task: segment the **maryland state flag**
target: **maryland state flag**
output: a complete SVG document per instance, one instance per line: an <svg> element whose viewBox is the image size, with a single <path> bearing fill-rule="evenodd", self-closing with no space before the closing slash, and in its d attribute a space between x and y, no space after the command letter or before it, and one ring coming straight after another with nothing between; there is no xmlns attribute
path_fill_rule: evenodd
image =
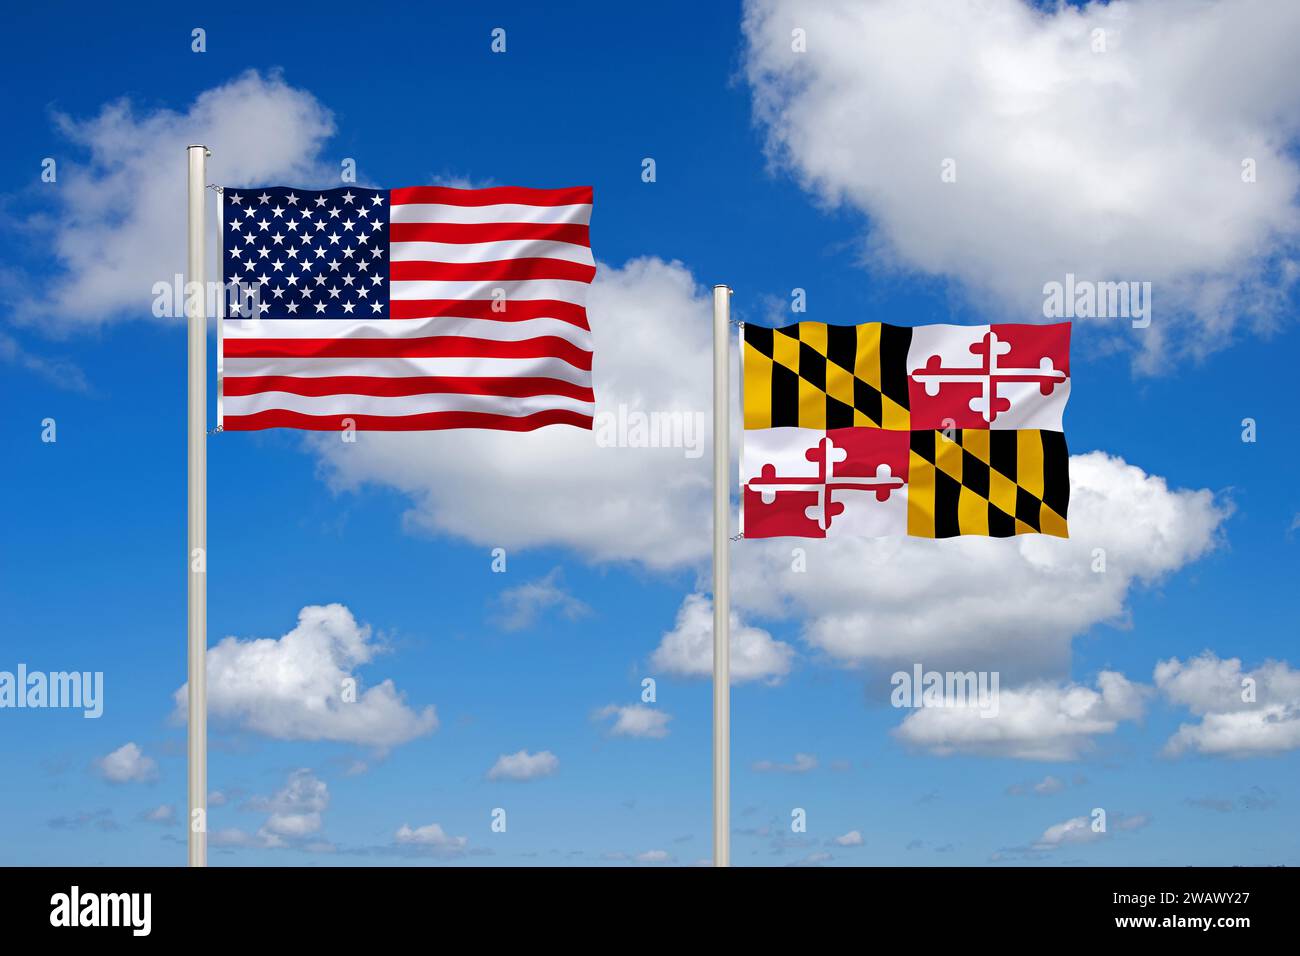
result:
<svg viewBox="0 0 1300 956"><path fill-rule="evenodd" d="M790 536L821 538L834 535L947 537L966 534L997 536L1036 533L1067 537L1068 455L1061 419L1070 389L1069 356L1070 324L900 327L881 323L841 326L805 322L779 329L745 325L742 350L744 420L741 530L747 538Z"/></svg>

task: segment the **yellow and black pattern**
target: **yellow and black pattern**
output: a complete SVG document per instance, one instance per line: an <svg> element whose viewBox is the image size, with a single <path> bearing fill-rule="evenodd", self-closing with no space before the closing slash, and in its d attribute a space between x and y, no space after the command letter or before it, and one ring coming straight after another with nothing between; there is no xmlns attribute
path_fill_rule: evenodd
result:
<svg viewBox="0 0 1300 956"><path fill-rule="evenodd" d="M1069 497L1068 449L1062 432L1039 430L964 430L951 431L952 439L937 431L912 431L908 481L908 535L937 538L964 535L1008 536L1025 533L1039 533L1068 538L1066 517Z"/></svg>
<svg viewBox="0 0 1300 956"><path fill-rule="evenodd" d="M906 364L912 329L875 322L856 325L834 325L804 322L777 329L745 324L743 348L743 386L744 426L749 429L789 426L824 429L863 426L908 431L910 422Z"/></svg>

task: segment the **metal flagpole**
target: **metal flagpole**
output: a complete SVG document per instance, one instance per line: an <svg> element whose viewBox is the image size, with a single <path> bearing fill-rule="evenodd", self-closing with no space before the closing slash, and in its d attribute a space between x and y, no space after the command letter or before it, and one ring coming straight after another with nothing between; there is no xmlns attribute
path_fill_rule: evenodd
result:
<svg viewBox="0 0 1300 956"><path fill-rule="evenodd" d="M189 818L188 861L191 867L207 866L206 810L207 779L206 728L207 707L206 676L207 608L206 603L206 428L207 369L206 364L206 303L205 262L206 161L209 151L204 145L188 146L188 273L186 308L188 335L188 688L188 784Z"/></svg>
<svg viewBox="0 0 1300 956"><path fill-rule="evenodd" d="M713 574L713 866L720 867L730 866L730 701L729 662L729 524L731 477L729 458L729 389L730 287L715 284L713 342L714 356L713 483L714 487Z"/></svg>

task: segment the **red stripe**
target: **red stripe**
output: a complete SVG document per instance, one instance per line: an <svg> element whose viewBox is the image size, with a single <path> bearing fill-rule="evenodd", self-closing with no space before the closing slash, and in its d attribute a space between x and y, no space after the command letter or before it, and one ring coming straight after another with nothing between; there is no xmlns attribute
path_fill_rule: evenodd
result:
<svg viewBox="0 0 1300 956"><path fill-rule="evenodd" d="M431 299L427 300L390 300L390 315L393 320L448 317L503 321L522 321L540 318L553 318L589 331L585 308L577 304L555 300L490 300Z"/></svg>
<svg viewBox="0 0 1300 956"><path fill-rule="evenodd" d="M467 263L453 263L430 261L395 261L390 263L390 281L444 280L449 281L483 281L545 279L566 280L590 283L595 275L595 267L566 260L545 258L518 258L514 259Z"/></svg>
<svg viewBox="0 0 1300 956"><path fill-rule="evenodd" d="M500 187L481 189L460 189L445 187L424 186L399 188L390 190L390 204L395 205L417 203L433 203L462 206L481 206L497 204L512 204L544 206L591 204L593 200L593 190L591 186L556 189L541 189L514 187Z"/></svg>
<svg viewBox="0 0 1300 956"><path fill-rule="evenodd" d="M589 430L593 427L593 417L565 409L551 409L520 417L474 412L436 412L402 416L342 415L319 416L284 410L269 410L247 415L225 415L222 426L224 431L260 430L271 428L291 428L320 431L343 431L346 427L345 420L350 420L355 429L365 431L412 431L463 428L494 429L521 432L556 424L566 424Z"/></svg>
<svg viewBox="0 0 1300 956"><path fill-rule="evenodd" d="M432 336L419 338L257 339L224 338L223 343L226 358L274 358L297 357L334 358L399 358L476 357L529 359L534 358L559 358L580 369L590 371L592 354L557 336L540 336L518 341L496 341L463 336Z"/></svg>
<svg viewBox="0 0 1300 956"><path fill-rule="evenodd" d="M592 387L545 377L486 377L404 376L399 377L347 376L308 377L273 375L269 376L227 376L223 378L223 391L226 396L245 396L274 391L314 397L345 394L388 397L430 394L467 394L517 398L552 395L569 397L580 401L595 402Z"/></svg>
<svg viewBox="0 0 1300 956"><path fill-rule="evenodd" d="M514 240L552 240L590 247L590 231L587 225L560 223L494 223L472 224L430 223L390 223L390 242L418 241L462 244Z"/></svg>

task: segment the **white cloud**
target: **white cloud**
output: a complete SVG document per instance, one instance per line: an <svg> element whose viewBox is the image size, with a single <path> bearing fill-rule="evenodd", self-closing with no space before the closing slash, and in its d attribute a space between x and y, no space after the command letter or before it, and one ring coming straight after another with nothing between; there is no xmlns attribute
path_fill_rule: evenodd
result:
<svg viewBox="0 0 1300 956"><path fill-rule="evenodd" d="M320 831L322 824L322 816L329 804L330 797L327 785L307 769L298 769L291 774L285 786L272 797L253 799L250 806L269 814L259 834L271 845L276 845L280 838L298 840Z"/></svg>
<svg viewBox="0 0 1300 956"><path fill-rule="evenodd" d="M611 717L615 718L609 732L611 736L619 736L649 738L663 738L669 735L668 723L673 719L669 714L657 708L639 704L622 706L611 704L595 712L595 720L605 720Z"/></svg>
<svg viewBox="0 0 1300 956"><path fill-rule="evenodd" d="M805 753L796 753L792 762L788 763L782 763L765 760L755 762L751 768L756 772L775 772L803 774L817 768L819 764L817 756Z"/></svg>
<svg viewBox="0 0 1300 956"><path fill-rule="evenodd" d="M454 854L464 850L468 844L468 838L464 836L449 836L437 822L414 828L404 823L396 832L394 838L396 845L407 847L417 847L440 854L445 853Z"/></svg>
<svg viewBox="0 0 1300 956"><path fill-rule="evenodd" d="M804 618L803 637L810 645L839 663L911 668L916 661L931 669L999 671L1003 684L1068 674L1071 639L1101 622L1126 623L1128 593L1136 586L1153 584L1216 547L1230 509L1207 491L1171 490L1163 479L1098 451L1071 457L1070 539L1024 536L1009 540L970 537L939 541L910 538L801 540L807 556L807 573L792 572L788 541L752 541L733 551L733 604L748 616L792 614Z"/></svg>
<svg viewBox="0 0 1300 956"><path fill-rule="evenodd" d="M713 611L711 599L702 593L687 595L679 609L674 629L664 634L659 645L651 657L651 667L669 674L684 677L711 677L713 670ZM789 673L795 652L788 644L774 639L763 629L742 624L739 616L734 610L730 615L730 675L732 683L760 680L775 683Z"/></svg>
<svg viewBox="0 0 1300 956"><path fill-rule="evenodd" d="M1094 829L1094 819L1088 816L1079 816L1048 827L1030 849L1037 851L1052 851L1062 846L1092 843L1104 839L1110 832L1121 831L1131 831L1143 828L1149 824L1150 819L1146 814L1124 815L1116 814L1108 820L1105 829Z"/></svg>
<svg viewBox="0 0 1300 956"><path fill-rule="evenodd" d="M299 613L297 626L280 638L240 639L228 636L208 651L208 705L211 718L227 720L247 730L284 740L331 740L371 746L383 750L436 730L439 722L432 705L418 711L408 707L390 679L363 690L354 669L370 662L381 651L368 626L360 626L344 605L306 606ZM175 719L183 721L187 711L187 685L175 692ZM355 701L344 702L345 681L356 681Z"/></svg>
<svg viewBox="0 0 1300 956"><path fill-rule="evenodd" d="M554 775L559 769L559 758L548 750L532 754L523 749L513 754L501 755L487 774L489 780L528 781Z"/></svg>
<svg viewBox="0 0 1300 956"><path fill-rule="evenodd" d="M163 804L145 811L142 815L142 819L148 822L163 825L169 825L176 822L176 814L175 807L170 804Z"/></svg>
<svg viewBox="0 0 1300 956"><path fill-rule="evenodd" d="M95 761L95 766L101 777L112 783L147 782L157 779L158 769L156 761L146 755L136 743L129 742L118 749Z"/></svg>
<svg viewBox="0 0 1300 956"><path fill-rule="evenodd" d="M320 436L307 437L335 489L356 489L370 482L396 488L414 501L404 520L409 529L452 534L482 546L512 549L557 545L571 547L594 561L633 561L652 568L670 568L705 559L711 546L710 474L707 456L688 460L682 449L599 447L594 432L564 427L552 427L525 434L472 430L417 433L368 433L349 445ZM706 413L712 407L708 359L711 347L711 299L681 264L646 258L615 268L602 264L590 292L588 309L595 343L593 375L598 415L624 406L642 411Z"/></svg>
<svg viewBox="0 0 1300 956"><path fill-rule="evenodd" d="M256 796L249 800L246 809L266 814L265 820L255 833L239 828L225 828L209 832L209 845L222 848L295 849L311 852L333 851L334 845L316 836L323 827L323 816L330 803L329 787L309 769L301 768L290 773L283 787L271 796Z"/></svg>
<svg viewBox="0 0 1300 956"><path fill-rule="evenodd" d="M1051 775L1048 775L1041 781L1033 785L1032 790L1039 795L1051 795L1059 792L1065 789L1066 785L1061 779Z"/></svg>
<svg viewBox="0 0 1300 956"><path fill-rule="evenodd" d="M1170 702L1186 707L1201 720L1197 723L1183 723L1166 744L1165 753L1176 756L1191 751L1212 755L1242 757L1274 754L1300 748L1300 671L1292 669L1286 662L1269 661L1252 671L1243 671L1240 658L1222 659L1208 651L1184 663L1176 658L1158 662L1154 675L1156 687Z"/></svg>
<svg viewBox="0 0 1300 956"><path fill-rule="evenodd" d="M331 115L309 92L289 86L280 75L249 71L227 83L200 93L184 111L140 111L125 99L108 104L93 118L77 119L61 114L56 117L60 132L86 155L84 161L61 160L58 187L47 191L57 206L37 224L62 272L53 282L41 282L41 294L15 303L18 322L86 326L121 318L151 318L152 286L185 271L186 145L203 142L214 151L208 167L210 181L233 184L284 181L307 185L324 181L329 174L319 163L320 149L335 130ZM209 274L216 276L214 251Z"/></svg>
<svg viewBox="0 0 1300 956"><path fill-rule="evenodd" d="M591 614L590 607L570 594L561 584L562 568L556 567L542 577L503 591L500 597L497 624L504 631L518 631L532 627L545 612L553 611L568 621L574 621Z"/></svg>
<svg viewBox="0 0 1300 956"><path fill-rule="evenodd" d="M1286 315L1285 290L1297 280L1300 166L1286 145L1300 132L1300 86L1293 82L1293 38L1300 29L1300 6L1289 0L1165 4L1144 0L1043 10L1021 1L885 0L869 4L847 1L748 0L744 19L745 69L772 157L828 206L847 205L870 216L871 233L863 257L957 280L975 294L1029 318L1041 314L1043 284L1073 272L1081 278L1153 282L1155 323L1134 338L1153 363L1161 343L1194 353L1220 347L1241 319L1266 327ZM791 30L806 30L807 53L791 52ZM940 182L944 160L956 160L957 182ZM1257 182L1242 182L1242 161L1256 160ZM1095 29L1105 30L1106 52L1092 51ZM1126 331L1127 322L1106 320L1115 331Z"/></svg>
<svg viewBox="0 0 1300 956"><path fill-rule="evenodd" d="M635 861L645 864L660 864L672 862L673 856L666 851L657 849L643 852L635 856Z"/></svg>
<svg viewBox="0 0 1300 956"><path fill-rule="evenodd" d="M842 847L856 847L864 845L864 839L860 831L856 830L851 830L844 834L834 838L834 843Z"/></svg>
<svg viewBox="0 0 1300 956"><path fill-rule="evenodd" d="M1097 676L1097 690L1075 683L1057 684L1041 683L999 690L996 713L988 717L975 701L967 705L924 707L912 711L893 732L902 741L941 756L962 753L1035 760L1072 761L1095 746L1095 737L1114 733L1121 722L1140 719L1149 688L1131 682L1119 673L1104 671Z"/></svg>

